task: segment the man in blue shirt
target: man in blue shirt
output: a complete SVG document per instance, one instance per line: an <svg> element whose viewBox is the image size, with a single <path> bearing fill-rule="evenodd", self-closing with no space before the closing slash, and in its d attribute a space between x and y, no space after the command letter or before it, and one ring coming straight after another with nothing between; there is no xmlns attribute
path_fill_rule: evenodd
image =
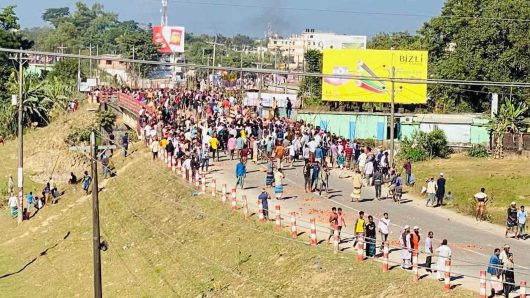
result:
<svg viewBox="0 0 530 298"><path fill-rule="evenodd" d="M236 183L236 187L239 186L242 190L244 187L244 179L246 175L246 165L240 160L238 164L236 166L236 175L237 179Z"/></svg>
<svg viewBox="0 0 530 298"><path fill-rule="evenodd" d="M31 213L31 208L33 204L34 199L33 196L32 192L29 192L27 196L27 212L30 213Z"/></svg>
<svg viewBox="0 0 530 298"><path fill-rule="evenodd" d="M494 254L490 257L489 264L487 269L487 273L491 276L489 278L491 285L491 297L495 297L496 293L502 290L502 284L500 280L500 279L502 272L502 267L501 262L499 258L500 253L500 249L495 247Z"/></svg>
<svg viewBox="0 0 530 298"><path fill-rule="evenodd" d="M518 232L517 237L520 238L525 239L526 230L525 228L527 217L528 215L526 210L525 212L525 208L524 206L520 206L520 210L517 212L518 228Z"/></svg>
<svg viewBox="0 0 530 298"><path fill-rule="evenodd" d="M260 201L262 205L263 213L265 220L268 220L268 213L269 209L268 204L268 200L271 198L264 187L262 190L262 193L258 196L258 200Z"/></svg>

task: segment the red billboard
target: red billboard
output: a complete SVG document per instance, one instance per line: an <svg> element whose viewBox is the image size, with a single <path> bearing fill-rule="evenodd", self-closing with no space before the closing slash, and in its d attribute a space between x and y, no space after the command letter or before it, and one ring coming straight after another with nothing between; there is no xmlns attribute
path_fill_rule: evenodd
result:
<svg viewBox="0 0 530 298"><path fill-rule="evenodd" d="M185 28L183 27L157 26L153 26L153 42L160 46L159 51L165 54L180 53L184 52L184 48Z"/></svg>

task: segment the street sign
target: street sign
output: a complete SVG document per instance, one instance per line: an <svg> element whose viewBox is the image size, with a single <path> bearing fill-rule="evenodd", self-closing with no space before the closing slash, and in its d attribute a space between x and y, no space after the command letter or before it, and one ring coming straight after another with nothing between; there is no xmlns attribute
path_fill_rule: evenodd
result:
<svg viewBox="0 0 530 298"><path fill-rule="evenodd" d="M70 148L69 146L69 151L74 152L90 153L90 146L71 146ZM106 145L102 146L97 146L98 150L112 150L116 149L116 145Z"/></svg>

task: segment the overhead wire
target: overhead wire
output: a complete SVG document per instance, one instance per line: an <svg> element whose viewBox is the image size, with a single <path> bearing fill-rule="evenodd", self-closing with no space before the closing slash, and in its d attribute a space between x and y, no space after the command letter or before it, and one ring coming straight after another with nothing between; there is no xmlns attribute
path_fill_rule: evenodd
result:
<svg viewBox="0 0 530 298"><path fill-rule="evenodd" d="M442 79L424 79L392 77L371 77L355 75L322 74L320 73L302 72L286 71L269 69L255 68L227 67L212 66L189 63L175 63L159 61L154 61L131 59L125 59L117 57L105 57L105 60L116 61L128 63L134 63L154 65L184 67L192 69L200 69L219 70L269 74L289 75L310 77L327 78L356 79L360 80L367 79L376 79L380 81L411 84L439 84L452 85L483 86L511 87L520 88L530 88L530 82L508 81L490 81L468 80ZM21 53L31 55L41 55L59 57L98 60L102 59L97 56L91 56L75 54L68 54L16 49L0 48L0 52Z"/></svg>

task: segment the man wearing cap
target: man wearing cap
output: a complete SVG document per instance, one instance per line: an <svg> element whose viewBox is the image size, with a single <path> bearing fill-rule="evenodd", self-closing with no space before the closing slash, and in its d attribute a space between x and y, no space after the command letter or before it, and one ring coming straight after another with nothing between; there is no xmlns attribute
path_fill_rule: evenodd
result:
<svg viewBox="0 0 530 298"><path fill-rule="evenodd" d="M516 230L517 224L517 212L516 203L512 202L510 207L508 208L507 213L507 226L505 234L506 239L507 238L509 232L514 234L515 235L517 234Z"/></svg>
<svg viewBox="0 0 530 298"><path fill-rule="evenodd" d="M434 177L432 177L428 180L427 185L427 198L426 207L428 207L429 203L430 203L432 207L434 207L434 203L436 192L436 188L437 186L435 182L434 181Z"/></svg>
<svg viewBox="0 0 530 298"><path fill-rule="evenodd" d="M402 263L401 265L402 269L409 270L411 267L411 255L412 247L411 243L410 226L406 225L403 232L400 236L400 243L402 247Z"/></svg>
<svg viewBox="0 0 530 298"><path fill-rule="evenodd" d="M446 180L443 173L441 173L440 172L439 177L436 182L437 186L436 193L437 202L436 206L442 206L443 204L443 200L445 196L445 188Z"/></svg>

